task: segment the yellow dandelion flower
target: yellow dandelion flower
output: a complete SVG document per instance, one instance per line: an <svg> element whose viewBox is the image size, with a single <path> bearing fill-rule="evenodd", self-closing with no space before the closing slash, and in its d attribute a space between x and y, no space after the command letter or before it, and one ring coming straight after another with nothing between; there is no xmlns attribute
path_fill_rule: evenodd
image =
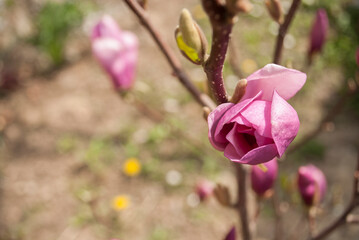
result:
<svg viewBox="0 0 359 240"><path fill-rule="evenodd" d="M137 160L139 159L134 158L130 158L126 160L123 165L123 171L125 175L132 177L132 176L136 176L140 173L141 169L141 163Z"/></svg>
<svg viewBox="0 0 359 240"><path fill-rule="evenodd" d="M120 211L128 208L130 204L130 199L125 195L118 195L114 197L112 201L112 208L117 211Z"/></svg>

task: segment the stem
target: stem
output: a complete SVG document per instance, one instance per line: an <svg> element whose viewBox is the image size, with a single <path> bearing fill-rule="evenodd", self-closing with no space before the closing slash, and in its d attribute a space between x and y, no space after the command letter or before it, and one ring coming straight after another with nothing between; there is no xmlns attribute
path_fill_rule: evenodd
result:
<svg viewBox="0 0 359 240"><path fill-rule="evenodd" d="M237 204L239 216L240 216L242 233L242 239L245 240L251 240L251 234L249 228L249 220L247 210L246 188L246 172L242 165L237 163L233 163L236 170L236 174L238 187L238 204Z"/></svg>
<svg viewBox="0 0 359 240"><path fill-rule="evenodd" d="M218 104L229 102L228 101L227 93L224 85L223 76L223 67L233 26L233 21L234 15L230 12L222 5L216 0L202 0L202 5L208 16L210 20L212 27L212 43L210 56L203 66L205 72L207 76L209 85L214 96Z"/></svg>
<svg viewBox="0 0 359 240"><path fill-rule="evenodd" d="M300 4L301 0L293 0L292 4L287 15L286 16L284 21L283 24L280 25L276 42L276 45L273 59L273 63L278 64L279 64L281 59L283 46L284 39L288 30L289 27Z"/></svg>
<svg viewBox="0 0 359 240"><path fill-rule="evenodd" d="M149 32L156 43L172 68L175 75L179 80L183 86L187 89L194 98L201 106L208 107L211 109L215 108L215 105L206 94L201 93L192 83L187 75L182 68L179 60L178 60L173 52L163 39L157 30L150 21L146 12L136 0L123 0L136 15L143 25Z"/></svg>
<svg viewBox="0 0 359 240"><path fill-rule="evenodd" d="M351 201L343 213L330 225L314 237L308 238L311 240L318 240L323 239L329 235L331 233L337 228L347 223L346 219L349 214L359 205L359 152L358 154L357 163L357 167L355 172L354 175L354 180L352 197Z"/></svg>

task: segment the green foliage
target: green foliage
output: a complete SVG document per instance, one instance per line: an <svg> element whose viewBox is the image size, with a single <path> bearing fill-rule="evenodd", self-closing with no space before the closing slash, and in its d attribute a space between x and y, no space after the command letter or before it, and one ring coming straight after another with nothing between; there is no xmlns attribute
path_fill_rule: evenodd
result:
<svg viewBox="0 0 359 240"><path fill-rule="evenodd" d="M301 160L304 158L310 158L323 159L325 151L325 147L323 144L318 141L314 140L311 140L308 142L303 146L295 153L295 157L296 157Z"/></svg>
<svg viewBox="0 0 359 240"><path fill-rule="evenodd" d="M61 64L64 60L64 47L66 39L72 28L78 25L81 21L83 17L84 13L81 9L78 1L66 1L61 3L53 2L47 2L43 7L36 18L35 22L38 32L33 40L35 45L36 45L45 51L51 58L53 62L57 65Z"/></svg>
<svg viewBox="0 0 359 240"><path fill-rule="evenodd" d="M87 165L93 172L98 173L102 171L106 166L107 164L111 163L114 158L114 151L113 147L109 141L100 139L96 139L91 141L83 159L84 161Z"/></svg>
<svg viewBox="0 0 359 240"><path fill-rule="evenodd" d="M65 135L58 140L56 144L56 148L59 153L69 153L75 150L77 145L77 139L74 137L69 135Z"/></svg>
<svg viewBox="0 0 359 240"><path fill-rule="evenodd" d="M154 230L153 231L150 236L150 240L164 240L171 239L170 237L170 233L169 230L166 229L161 226L156 226Z"/></svg>

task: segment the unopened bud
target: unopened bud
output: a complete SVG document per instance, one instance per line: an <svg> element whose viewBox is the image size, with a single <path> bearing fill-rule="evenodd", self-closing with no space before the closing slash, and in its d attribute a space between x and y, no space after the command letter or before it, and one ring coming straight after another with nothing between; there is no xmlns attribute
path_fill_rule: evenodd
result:
<svg viewBox="0 0 359 240"><path fill-rule="evenodd" d="M304 203L308 206L314 206L319 204L323 199L326 192L327 185L325 176L322 171L313 165L307 165L299 168L298 173L298 188Z"/></svg>
<svg viewBox="0 0 359 240"><path fill-rule="evenodd" d="M236 240L236 230L234 226L233 226L227 234L224 240Z"/></svg>
<svg viewBox="0 0 359 240"><path fill-rule="evenodd" d="M247 0L226 0L226 6L228 10L229 11L236 14L236 13L241 12L247 13L248 12L252 9L253 5Z"/></svg>
<svg viewBox="0 0 359 240"><path fill-rule="evenodd" d="M196 64L201 64L204 62L208 44L203 32L196 22L193 19L190 13L187 9L183 9L180 16L179 25L175 31L175 36L177 44L183 55L191 61Z"/></svg>
<svg viewBox="0 0 359 240"><path fill-rule="evenodd" d="M276 158L274 158L274 159L268 162L259 165L255 165L251 167L251 186L253 190L258 196L264 197L268 197L271 195L269 194L265 194L268 193L272 189L275 181L277 177L278 170L278 166Z"/></svg>
<svg viewBox="0 0 359 240"><path fill-rule="evenodd" d="M221 205L226 206L231 206L230 196L229 189L225 186L217 183L217 185L215 189L214 190L214 194L217 200Z"/></svg>
<svg viewBox="0 0 359 240"><path fill-rule="evenodd" d="M203 107L203 116L206 121L207 121L209 115L211 111L209 107Z"/></svg>
<svg viewBox="0 0 359 240"><path fill-rule="evenodd" d="M233 95L231 99L231 102L236 104L237 103L239 102L244 95L246 90L247 82L247 80L245 79L240 79L237 84Z"/></svg>
<svg viewBox="0 0 359 240"><path fill-rule="evenodd" d="M205 180L201 180L203 181L198 182L196 186L196 193L201 201L203 201L205 200L213 194L214 188L214 184L212 182Z"/></svg>
<svg viewBox="0 0 359 240"><path fill-rule="evenodd" d="M269 13L273 19L274 20L280 24L282 24L284 20L283 9L281 4L279 0L266 0L265 3Z"/></svg>

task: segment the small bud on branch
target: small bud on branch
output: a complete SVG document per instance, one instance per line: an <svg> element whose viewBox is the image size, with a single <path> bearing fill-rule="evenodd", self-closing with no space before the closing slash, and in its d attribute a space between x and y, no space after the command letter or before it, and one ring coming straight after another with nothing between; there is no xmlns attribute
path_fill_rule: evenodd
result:
<svg viewBox="0 0 359 240"><path fill-rule="evenodd" d="M265 3L266 6L269 13L273 19L274 20L280 24L282 24L284 20L283 11L282 5L281 4L279 0L266 0Z"/></svg>

